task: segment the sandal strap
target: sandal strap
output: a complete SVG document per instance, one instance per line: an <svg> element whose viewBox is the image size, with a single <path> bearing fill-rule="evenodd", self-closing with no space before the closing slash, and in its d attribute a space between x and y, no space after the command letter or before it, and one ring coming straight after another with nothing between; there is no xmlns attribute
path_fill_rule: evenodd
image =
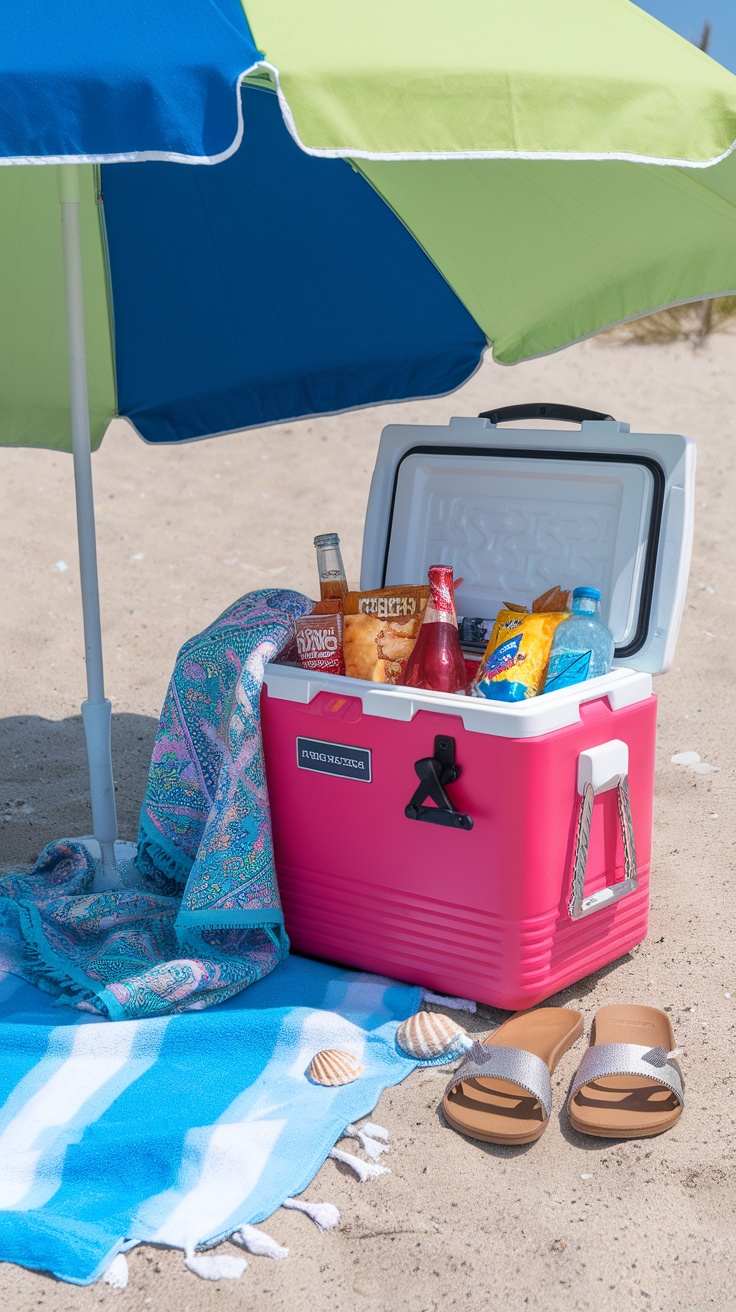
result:
<svg viewBox="0 0 736 1312"><path fill-rule="evenodd" d="M538 1100L549 1118L552 1107L552 1087L549 1069L544 1061L534 1053L512 1047L475 1042L468 1051L446 1088L445 1097L463 1081L475 1078L498 1078L519 1086Z"/></svg>
<svg viewBox="0 0 736 1312"><path fill-rule="evenodd" d="M684 1090L682 1074L677 1063L665 1049L660 1047L654 1048L639 1045L611 1043L590 1046L582 1060L576 1073L568 1100L569 1104L582 1086L599 1079L620 1075L645 1076L669 1088L684 1107Z"/></svg>

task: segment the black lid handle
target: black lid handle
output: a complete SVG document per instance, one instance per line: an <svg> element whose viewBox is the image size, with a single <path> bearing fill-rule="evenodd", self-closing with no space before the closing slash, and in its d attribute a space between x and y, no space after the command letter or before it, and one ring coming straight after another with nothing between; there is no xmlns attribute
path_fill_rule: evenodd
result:
<svg viewBox="0 0 736 1312"><path fill-rule="evenodd" d="M543 419L582 423L586 421L614 421L611 415L577 406L552 403L530 403L528 404L510 405L483 412L478 417L487 419L494 425L505 422L526 419Z"/></svg>

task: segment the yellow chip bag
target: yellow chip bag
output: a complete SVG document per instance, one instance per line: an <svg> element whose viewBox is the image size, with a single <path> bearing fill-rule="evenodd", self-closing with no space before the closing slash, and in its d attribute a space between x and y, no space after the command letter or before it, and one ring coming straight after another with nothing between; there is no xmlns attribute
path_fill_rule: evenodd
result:
<svg viewBox="0 0 736 1312"><path fill-rule="evenodd" d="M473 695L499 701L514 702L537 695L544 685L553 635L558 624L567 617L568 612L521 613L513 610L504 609L499 612L491 637L475 677L472 690Z"/></svg>

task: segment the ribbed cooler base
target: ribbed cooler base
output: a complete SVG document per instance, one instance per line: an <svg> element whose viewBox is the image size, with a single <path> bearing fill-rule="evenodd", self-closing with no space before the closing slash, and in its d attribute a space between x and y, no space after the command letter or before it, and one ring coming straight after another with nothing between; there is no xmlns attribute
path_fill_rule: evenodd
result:
<svg viewBox="0 0 736 1312"><path fill-rule="evenodd" d="M508 1009L528 1008L625 954L646 937L651 839L656 707L654 697L615 710L602 698L582 707L580 722L534 739L511 739L467 731L440 699L437 713L420 710L406 723L364 713L360 699L319 692L303 705L264 694L261 707L276 864L287 929L296 951ZM568 914L580 802L578 775L581 754L611 743L625 743L639 883L638 890L576 922ZM442 740L452 740L460 776L447 787L453 806L473 820L472 829L413 821L404 812L418 784L417 768ZM603 789L594 802L584 886L586 897L624 878L624 854L615 789ZM370 762L370 779L348 778L300 767L296 740L323 746L327 765L332 748L359 749Z"/></svg>
<svg viewBox="0 0 736 1312"><path fill-rule="evenodd" d="M611 907L575 922L557 910L525 920L508 921L480 910L389 887L279 864L278 874L288 933L294 950L421 985L445 993L467 997L500 1008L514 1010L532 1006L628 952L647 936L649 867L639 871L639 890Z"/></svg>

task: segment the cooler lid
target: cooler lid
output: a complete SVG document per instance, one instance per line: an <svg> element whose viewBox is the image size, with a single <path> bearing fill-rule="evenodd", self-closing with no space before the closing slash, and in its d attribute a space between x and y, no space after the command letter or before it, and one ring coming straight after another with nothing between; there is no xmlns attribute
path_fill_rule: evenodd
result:
<svg viewBox="0 0 736 1312"><path fill-rule="evenodd" d="M424 581L431 563L449 564L463 581L457 592L458 615L491 620L506 601L527 604L551 587L595 586L602 592L601 613L616 639L615 663L655 674L671 666L683 608L692 546L695 456L695 444L681 435L630 433L628 425L608 419L584 420L579 430L501 427L487 418L453 418L448 425L391 425L383 429L368 502L361 571L361 589ZM553 407L514 407L515 419ZM503 410L493 416L502 422Z"/></svg>

